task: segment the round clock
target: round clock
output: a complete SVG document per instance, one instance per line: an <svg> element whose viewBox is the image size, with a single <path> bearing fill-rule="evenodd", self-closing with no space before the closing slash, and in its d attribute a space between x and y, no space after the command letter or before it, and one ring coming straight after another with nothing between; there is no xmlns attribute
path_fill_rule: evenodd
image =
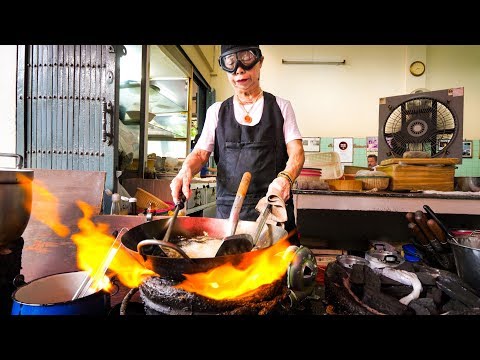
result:
<svg viewBox="0 0 480 360"><path fill-rule="evenodd" d="M415 76L420 76L424 74L425 70L425 64L421 61L415 61L411 63L410 68L410 73Z"/></svg>

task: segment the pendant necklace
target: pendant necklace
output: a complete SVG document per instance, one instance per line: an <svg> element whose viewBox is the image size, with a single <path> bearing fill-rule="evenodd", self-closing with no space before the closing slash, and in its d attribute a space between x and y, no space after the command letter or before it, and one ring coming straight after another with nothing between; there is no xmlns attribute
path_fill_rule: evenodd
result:
<svg viewBox="0 0 480 360"><path fill-rule="evenodd" d="M253 109L257 101L263 93L263 91L261 91L257 97L255 99L252 104L252 106L248 112L244 106L245 105L239 98L237 94L237 99L240 105L244 111L246 113L244 117L244 121L247 123L251 123L252 122L252 118L249 114Z"/></svg>

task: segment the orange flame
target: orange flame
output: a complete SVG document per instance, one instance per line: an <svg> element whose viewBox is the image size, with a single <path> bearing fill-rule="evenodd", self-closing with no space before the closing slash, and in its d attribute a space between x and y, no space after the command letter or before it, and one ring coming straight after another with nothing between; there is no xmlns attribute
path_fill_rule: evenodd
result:
<svg viewBox="0 0 480 360"><path fill-rule="evenodd" d="M58 200L54 195L49 192L41 181L35 179L32 181L27 177L22 174L18 174L20 184L26 192L30 192L30 185L32 188L32 192L37 198L37 202L42 204L37 208L32 208L31 212L31 216L48 226L58 235L62 237L65 237L69 235L70 231L67 226L66 226L61 223L58 211ZM25 204L28 211L31 209Z"/></svg>
<svg viewBox="0 0 480 360"><path fill-rule="evenodd" d="M89 272L92 275L98 268L102 266L110 251L115 240L109 233L109 225L103 223L95 224L90 219L93 214L93 208L85 202L77 201L77 204L85 216L78 221L78 227L80 232L70 236L77 246L77 263L78 267ZM120 247L108 266L109 269L118 276L119 280L125 285L132 288L139 286L147 276L156 275L153 271L147 269L136 260L124 247Z"/></svg>
<svg viewBox="0 0 480 360"><path fill-rule="evenodd" d="M238 266L234 266L229 262L203 273L185 274L186 280L175 286L186 291L193 292L216 300L237 298L247 295L262 285L269 284L281 278L285 273L294 256L294 251L286 251L289 245L290 245L286 237L272 246L263 250L246 253Z"/></svg>

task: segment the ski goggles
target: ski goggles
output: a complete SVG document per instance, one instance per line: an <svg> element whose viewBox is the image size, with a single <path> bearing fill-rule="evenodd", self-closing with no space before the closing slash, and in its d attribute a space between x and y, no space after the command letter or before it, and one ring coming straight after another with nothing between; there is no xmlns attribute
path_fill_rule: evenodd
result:
<svg viewBox="0 0 480 360"><path fill-rule="evenodd" d="M261 50L257 48L250 48L252 49L243 50L221 56L219 59L219 63L222 69L230 73L235 73L240 65L244 70L249 70L253 68L258 62L262 56Z"/></svg>

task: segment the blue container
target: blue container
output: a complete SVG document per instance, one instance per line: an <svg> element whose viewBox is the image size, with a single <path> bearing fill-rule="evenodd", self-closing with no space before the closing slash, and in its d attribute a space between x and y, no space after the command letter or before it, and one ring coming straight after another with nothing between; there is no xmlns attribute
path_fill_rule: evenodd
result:
<svg viewBox="0 0 480 360"><path fill-rule="evenodd" d="M87 274L86 270L74 272L61 273L40 278L32 281L18 288L12 293L13 302L11 314L14 315L107 315L110 309L110 294L102 290L96 292L92 292L85 296L75 300L71 300Z"/></svg>
<svg viewBox="0 0 480 360"><path fill-rule="evenodd" d="M421 255L413 244L406 244L402 246L404 253L404 257L406 261L411 262L418 262L422 260L422 255Z"/></svg>

